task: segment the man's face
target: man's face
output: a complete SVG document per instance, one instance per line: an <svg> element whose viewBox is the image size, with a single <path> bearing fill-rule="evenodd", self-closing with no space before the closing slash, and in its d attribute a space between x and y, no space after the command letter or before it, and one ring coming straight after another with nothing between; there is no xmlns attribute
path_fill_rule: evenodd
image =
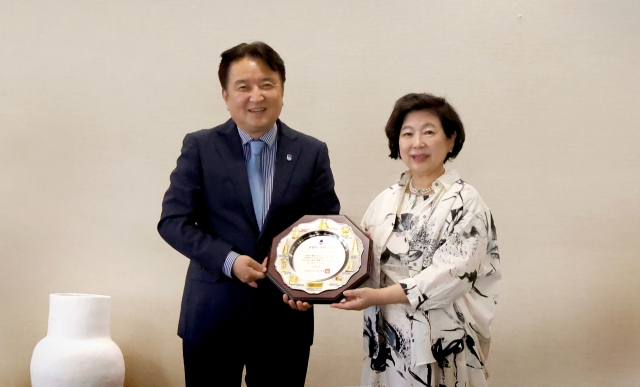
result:
<svg viewBox="0 0 640 387"><path fill-rule="evenodd" d="M241 129L254 138L258 138L270 130L279 116L283 105L284 86L278 73L272 70L260 60L246 57L232 63L229 70L229 77L226 89L222 89L222 95L232 118Z"/></svg>

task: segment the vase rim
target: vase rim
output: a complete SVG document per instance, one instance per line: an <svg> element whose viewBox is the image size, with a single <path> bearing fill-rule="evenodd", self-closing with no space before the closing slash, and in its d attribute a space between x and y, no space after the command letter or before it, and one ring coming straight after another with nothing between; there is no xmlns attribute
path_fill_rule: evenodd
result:
<svg viewBox="0 0 640 387"><path fill-rule="evenodd" d="M83 298L81 297L88 298L110 298L110 296L104 295L93 294L73 293L53 293L52 296L73 297L78 297Z"/></svg>

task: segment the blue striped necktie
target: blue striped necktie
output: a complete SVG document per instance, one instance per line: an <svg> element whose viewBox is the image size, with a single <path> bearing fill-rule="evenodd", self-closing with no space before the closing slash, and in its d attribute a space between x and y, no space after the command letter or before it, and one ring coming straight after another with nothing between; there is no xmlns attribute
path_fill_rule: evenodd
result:
<svg viewBox="0 0 640 387"><path fill-rule="evenodd" d="M253 140L249 142L251 149L251 154L247 166L251 194L255 213L259 228L261 231L263 223L264 199L264 183L262 171L262 152L267 144L261 140Z"/></svg>

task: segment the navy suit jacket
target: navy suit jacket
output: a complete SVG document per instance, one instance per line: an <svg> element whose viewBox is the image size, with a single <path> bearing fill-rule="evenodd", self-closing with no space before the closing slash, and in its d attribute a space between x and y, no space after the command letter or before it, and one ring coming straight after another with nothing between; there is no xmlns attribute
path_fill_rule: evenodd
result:
<svg viewBox="0 0 640 387"><path fill-rule="evenodd" d="M170 186L164 197L158 231L166 242L190 259L182 302L178 333L183 339L219 342L231 339L238 346L250 331L262 339L274 338L275 342L282 342L285 336L297 343L311 345L313 338L313 311L301 312L293 310L282 301L282 293L267 279L259 280L257 290L235 278L228 278L222 271L223 264L230 250L247 255L261 263L268 254L273 238L301 217L308 214L338 214L340 207L334 188L334 183L326 144L314 138L296 131L278 120L278 142L273 181L272 200L260 232L254 212L248 179L246 163L236 124L232 119L219 126L187 134L175 169L170 176Z"/></svg>

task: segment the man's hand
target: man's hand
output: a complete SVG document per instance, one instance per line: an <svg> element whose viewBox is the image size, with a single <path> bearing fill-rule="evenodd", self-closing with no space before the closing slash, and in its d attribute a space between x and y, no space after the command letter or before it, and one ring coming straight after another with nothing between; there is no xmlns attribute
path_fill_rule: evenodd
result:
<svg viewBox="0 0 640 387"><path fill-rule="evenodd" d="M292 299L289 299L288 295L284 294L283 297L283 301L289 305L292 309L301 311L305 311L311 308L313 305L306 302L297 301L297 302Z"/></svg>
<svg viewBox="0 0 640 387"><path fill-rule="evenodd" d="M259 263L247 255L239 255L234 262L232 269L232 274L236 276L241 281L257 289L257 285L256 281L265 278L267 259L266 257L262 264Z"/></svg>

